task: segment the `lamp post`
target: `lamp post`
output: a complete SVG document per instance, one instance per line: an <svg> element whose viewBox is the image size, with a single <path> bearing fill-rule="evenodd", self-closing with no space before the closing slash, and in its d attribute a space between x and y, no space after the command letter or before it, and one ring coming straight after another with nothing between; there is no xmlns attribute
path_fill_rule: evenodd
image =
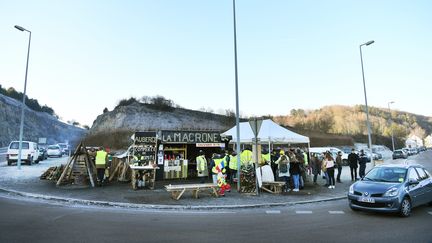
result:
<svg viewBox="0 0 432 243"><path fill-rule="evenodd" d="M372 149L371 132L369 117L368 107L367 100L366 88L365 81L363 64L362 53L362 46L368 46L374 43L374 40L371 40L359 46L360 52L361 61L362 73L364 90L365 104L365 105L367 120L368 137L369 149L371 158L371 162L372 166L375 166L375 162L373 159Z"/></svg>
<svg viewBox="0 0 432 243"><path fill-rule="evenodd" d="M392 144L393 153L395 149L394 139L394 135L393 130L391 126L391 120L390 123L391 134ZM388 102L388 109L390 116L390 121L391 119L391 115L390 104L396 103L393 101L390 102Z"/></svg>
<svg viewBox="0 0 432 243"><path fill-rule="evenodd" d="M235 0L233 0L233 15L234 37L234 45L235 77L235 85L236 107L236 133L237 139L236 143L237 161L237 189L240 194L240 161L241 163L240 156L240 138L239 111L239 107L238 86L238 75L237 56L237 52L236 33L236 29Z"/></svg>
<svg viewBox="0 0 432 243"><path fill-rule="evenodd" d="M19 135L19 150L18 157L17 166L19 170L21 169L21 165L22 147L23 134L24 118L24 113L25 103L26 93L27 77L28 69L29 57L31 38L31 31L28 30L20 26L16 25L15 24L15 28L21 31L25 31L29 33L29 37L28 50L27 57L26 70L25 77L24 90L22 103L21 110L20 132Z"/></svg>

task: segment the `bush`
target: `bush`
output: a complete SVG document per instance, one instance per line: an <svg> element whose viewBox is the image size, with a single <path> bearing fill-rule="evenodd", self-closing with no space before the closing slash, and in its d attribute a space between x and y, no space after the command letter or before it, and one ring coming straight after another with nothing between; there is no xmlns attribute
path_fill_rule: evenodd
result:
<svg viewBox="0 0 432 243"><path fill-rule="evenodd" d="M123 106L128 106L136 102L139 102L135 99L137 98L132 97L128 99L124 99L120 100L118 104L115 108L117 108Z"/></svg>

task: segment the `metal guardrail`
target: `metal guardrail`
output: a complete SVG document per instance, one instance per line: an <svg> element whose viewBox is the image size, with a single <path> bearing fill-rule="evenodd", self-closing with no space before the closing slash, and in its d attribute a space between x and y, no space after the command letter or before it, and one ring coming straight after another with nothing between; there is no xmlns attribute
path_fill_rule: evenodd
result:
<svg viewBox="0 0 432 243"><path fill-rule="evenodd" d="M4 148L0 148L0 155L8 153L7 152L8 147L2 147Z"/></svg>
<svg viewBox="0 0 432 243"><path fill-rule="evenodd" d="M9 147L2 147L4 148L0 148L0 162L2 162L6 161L6 155L8 148Z"/></svg>

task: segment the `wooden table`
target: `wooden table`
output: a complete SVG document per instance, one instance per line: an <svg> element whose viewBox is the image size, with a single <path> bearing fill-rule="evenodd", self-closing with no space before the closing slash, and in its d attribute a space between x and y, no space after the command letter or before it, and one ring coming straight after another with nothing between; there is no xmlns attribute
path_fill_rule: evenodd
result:
<svg viewBox="0 0 432 243"><path fill-rule="evenodd" d="M262 186L261 189L270 193L274 194L278 194L282 193L282 190L285 185L285 182L276 181L274 182L262 182Z"/></svg>
<svg viewBox="0 0 432 243"><path fill-rule="evenodd" d="M211 194L218 198L218 186L211 183L207 183L205 184L192 184L172 185L165 185L166 190L171 193L172 198L176 200L178 200L181 198L185 191L192 191L192 194L194 198L199 198L199 197L198 193L203 190L209 190Z"/></svg>
<svg viewBox="0 0 432 243"><path fill-rule="evenodd" d="M144 172L144 174L147 170L149 174L148 178L147 175L144 180L145 186L147 186L152 190L154 189L155 183L156 170L160 168L158 167L154 167L150 165L148 166L137 166L131 165L130 167L132 171L132 181L131 179L132 187L135 190L139 189L138 188L138 183L137 176L140 176L141 173Z"/></svg>

